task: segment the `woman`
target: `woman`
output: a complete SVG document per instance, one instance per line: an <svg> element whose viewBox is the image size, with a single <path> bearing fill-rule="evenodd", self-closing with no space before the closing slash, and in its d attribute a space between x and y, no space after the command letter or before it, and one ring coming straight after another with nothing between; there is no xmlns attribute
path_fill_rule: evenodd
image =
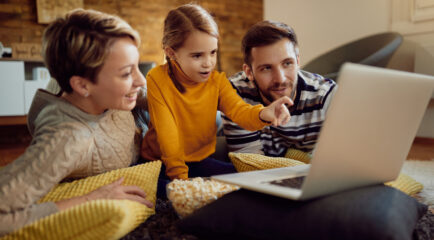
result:
<svg viewBox="0 0 434 240"><path fill-rule="evenodd" d="M152 207L152 203L145 200L146 194L138 186L121 186L122 179L98 189L86 195L60 201L37 204L38 200L65 178L81 178L128 166L136 161L138 151L137 132L131 110L135 107L138 92L145 84L145 80L138 67L139 57L138 48L140 40L139 35L124 21L117 17L96 11L79 9L69 13L63 18L59 18L47 27L43 36L43 52L45 64L61 88L61 92L56 96L42 90L37 91L28 115L28 125L33 138L32 143L20 157L0 170L0 235L6 234L43 217L90 200L101 199L130 199Z"/></svg>

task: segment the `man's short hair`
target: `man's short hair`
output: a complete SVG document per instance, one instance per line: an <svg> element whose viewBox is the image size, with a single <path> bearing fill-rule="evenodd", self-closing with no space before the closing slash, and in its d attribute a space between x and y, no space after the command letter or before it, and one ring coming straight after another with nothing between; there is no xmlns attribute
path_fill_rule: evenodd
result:
<svg viewBox="0 0 434 240"><path fill-rule="evenodd" d="M244 62L250 66L252 61L251 52L252 48L257 47L269 45L274 43L282 39L286 38L293 43L297 56L298 54L298 43L296 35L293 29L287 25L283 23L269 20L265 20L255 24L249 29L243 38L242 43L242 49L244 56Z"/></svg>

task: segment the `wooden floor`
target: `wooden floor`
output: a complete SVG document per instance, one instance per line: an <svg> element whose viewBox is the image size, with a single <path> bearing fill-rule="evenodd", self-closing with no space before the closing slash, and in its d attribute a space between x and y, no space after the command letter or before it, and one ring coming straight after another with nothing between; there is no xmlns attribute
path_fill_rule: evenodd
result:
<svg viewBox="0 0 434 240"><path fill-rule="evenodd" d="M430 138L416 138L414 141L410 151L407 157L407 159L414 160L434 160L434 139Z"/></svg>
<svg viewBox="0 0 434 240"><path fill-rule="evenodd" d="M25 151L26 147L30 144L31 138L29 134L25 125L19 125L15 126L0 126L0 166L3 166L9 163L21 155ZM414 141L410 151L408 155L407 159L414 160L434 160L434 139L428 138L416 138Z"/></svg>
<svg viewBox="0 0 434 240"><path fill-rule="evenodd" d="M7 126L0 126L0 167L12 161L21 155L25 151L26 147L30 144L31 138L26 125L11 125Z"/></svg>

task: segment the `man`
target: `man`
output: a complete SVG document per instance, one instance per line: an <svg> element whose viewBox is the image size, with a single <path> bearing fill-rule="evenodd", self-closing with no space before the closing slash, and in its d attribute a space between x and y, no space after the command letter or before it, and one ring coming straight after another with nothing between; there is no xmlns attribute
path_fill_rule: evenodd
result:
<svg viewBox="0 0 434 240"><path fill-rule="evenodd" d="M326 79L319 75L300 70L300 62L298 44L296 35L292 28L283 23L268 21L262 21L252 26L243 38L242 47L244 58L243 71L234 75L230 80L240 96L247 102L254 105L259 104L267 105L282 96L289 96L295 104L289 108L291 119L286 125L278 127L269 126L259 131L248 131L233 123L230 119L223 115L223 129L227 142L230 151L266 154L268 156L284 156L290 148L310 153L313 150L331 98L337 88L336 83L332 80Z"/></svg>

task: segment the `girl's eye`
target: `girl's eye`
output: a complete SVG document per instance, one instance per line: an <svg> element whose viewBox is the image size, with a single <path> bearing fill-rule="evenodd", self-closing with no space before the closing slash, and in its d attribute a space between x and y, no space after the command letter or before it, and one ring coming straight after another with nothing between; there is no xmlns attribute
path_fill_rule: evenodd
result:
<svg viewBox="0 0 434 240"><path fill-rule="evenodd" d="M202 55L199 54L196 54L191 57L198 59L196 58L198 58Z"/></svg>
<svg viewBox="0 0 434 240"><path fill-rule="evenodd" d="M267 66L263 67L259 70L263 71L267 71L271 69L271 67Z"/></svg>
<svg viewBox="0 0 434 240"><path fill-rule="evenodd" d="M121 77L123 78L127 78L133 73L131 71L123 74L122 75Z"/></svg>

